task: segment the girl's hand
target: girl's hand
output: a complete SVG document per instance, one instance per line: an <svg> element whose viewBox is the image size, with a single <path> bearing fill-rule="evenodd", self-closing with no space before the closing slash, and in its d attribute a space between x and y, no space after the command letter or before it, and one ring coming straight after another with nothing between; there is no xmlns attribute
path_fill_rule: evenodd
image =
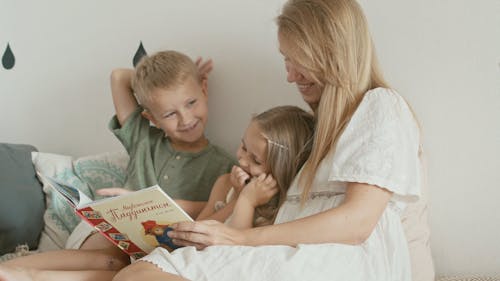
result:
<svg viewBox="0 0 500 281"><path fill-rule="evenodd" d="M237 192L239 194L245 185L246 181L250 179L250 175L244 171L241 167L235 166L233 166L230 176L230 179L231 183Z"/></svg>
<svg viewBox="0 0 500 281"><path fill-rule="evenodd" d="M257 207L266 203L278 192L277 184L272 175L261 174L260 176L251 180L250 183L245 186L241 192L240 196L242 200L246 200L253 208Z"/></svg>
<svg viewBox="0 0 500 281"><path fill-rule="evenodd" d="M113 187L109 188L103 188L96 191L97 194L103 196L116 196L132 192L133 191L124 188L116 187Z"/></svg>
<svg viewBox="0 0 500 281"><path fill-rule="evenodd" d="M210 59L209 59L205 61L200 57L198 57L195 62L196 66L197 65L200 77L202 81L204 80L208 80L208 76L211 71L212 71L213 67L213 61Z"/></svg>
<svg viewBox="0 0 500 281"><path fill-rule="evenodd" d="M196 249L201 250L208 246L217 245L245 245L245 235L242 231L229 227L222 223L214 220L205 220L207 221L186 222L182 222L171 225L173 230L168 232L168 236L172 238L174 244L182 246L194 246Z"/></svg>

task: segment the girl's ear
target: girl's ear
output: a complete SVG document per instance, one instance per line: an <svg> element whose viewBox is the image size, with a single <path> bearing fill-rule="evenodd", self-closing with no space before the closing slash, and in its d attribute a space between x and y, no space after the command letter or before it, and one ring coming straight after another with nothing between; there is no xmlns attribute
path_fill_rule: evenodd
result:
<svg viewBox="0 0 500 281"><path fill-rule="evenodd" d="M141 115L145 118L147 119L157 127L158 127L157 122L153 115L149 112L146 110L145 110L141 112Z"/></svg>

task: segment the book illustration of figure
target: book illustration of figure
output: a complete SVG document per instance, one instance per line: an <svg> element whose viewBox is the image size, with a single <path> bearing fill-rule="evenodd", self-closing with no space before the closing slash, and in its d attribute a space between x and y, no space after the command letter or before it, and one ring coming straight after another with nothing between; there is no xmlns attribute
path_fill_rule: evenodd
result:
<svg viewBox="0 0 500 281"><path fill-rule="evenodd" d="M146 235L150 235L155 236L156 239L159 245L160 246L167 249L169 251L171 251L179 247L173 243L171 238L169 237L168 237L167 233L173 229L168 226L169 225L161 225L156 222L157 221L151 220L149 220L141 223L143 226Z"/></svg>

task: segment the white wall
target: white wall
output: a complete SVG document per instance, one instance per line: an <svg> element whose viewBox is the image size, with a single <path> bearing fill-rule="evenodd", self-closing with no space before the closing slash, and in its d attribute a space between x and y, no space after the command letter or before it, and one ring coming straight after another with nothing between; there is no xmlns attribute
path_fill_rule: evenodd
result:
<svg viewBox="0 0 500 281"><path fill-rule="evenodd" d="M208 127L208 138L231 151L235 150L250 115L275 105L284 104L304 105L293 86L286 84L282 59L278 52L273 20L284 0L139 1L16 1L0 0L0 55L9 42L16 57L16 65L9 71L0 66L0 142L17 142L34 144L42 151L80 156L122 149L106 127L113 110L108 83L109 72L116 67L131 67L133 56L141 40L148 53L164 49L176 49L195 57L199 55L215 59L215 69L210 78L210 123ZM362 4L369 19L382 65L390 82L407 98L420 118L423 127L425 147L428 154L431 209L432 247L438 274L465 273L500 273L500 213L496 208L500 192L500 125L500 0L412 1L390 0L371 1L362 0Z"/></svg>

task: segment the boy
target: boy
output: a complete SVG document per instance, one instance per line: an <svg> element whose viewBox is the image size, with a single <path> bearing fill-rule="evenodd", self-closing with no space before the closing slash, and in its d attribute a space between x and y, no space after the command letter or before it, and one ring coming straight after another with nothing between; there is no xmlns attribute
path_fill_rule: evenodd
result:
<svg viewBox="0 0 500 281"><path fill-rule="evenodd" d="M221 149L209 143L204 134L208 114L207 97L207 79L199 74L198 67L189 57L174 51L164 51L143 59L137 66L136 71L124 69L114 70L111 75L111 86L116 115L109 124L110 128L124 146L130 156L125 187L129 189L138 189L157 184L179 203L194 219L200 211L208 199L212 187L218 176L230 172L232 166L237 164L232 157ZM150 121L155 127L150 126Z"/></svg>
<svg viewBox="0 0 500 281"><path fill-rule="evenodd" d="M174 51L165 51L143 59L135 70L121 69L114 70L111 75L111 90L116 113L110 123L110 128L122 143L130 156L127 171L126 189L119 188L101 189L99 195L115 195L157 184L179 203L195 219L208 200L212 186L218 177L231 171L232 166L237 164L232 157L221 149L209 143L204 134L207 117L207 84L206 75L211 69L210 63L202 64L198 70L199 59L195 64L189 57ZM129 257L100 234L92 233L93 229L83 221L74 229L66 248L81 249L46 252L19 258L6 262L0 266L0 280L19 280L23 275L26 280L35 280L39 277L50 275L52 280L110 280L117 270L130 263ZM156 126L150 126L150 122Z"/></svg>

